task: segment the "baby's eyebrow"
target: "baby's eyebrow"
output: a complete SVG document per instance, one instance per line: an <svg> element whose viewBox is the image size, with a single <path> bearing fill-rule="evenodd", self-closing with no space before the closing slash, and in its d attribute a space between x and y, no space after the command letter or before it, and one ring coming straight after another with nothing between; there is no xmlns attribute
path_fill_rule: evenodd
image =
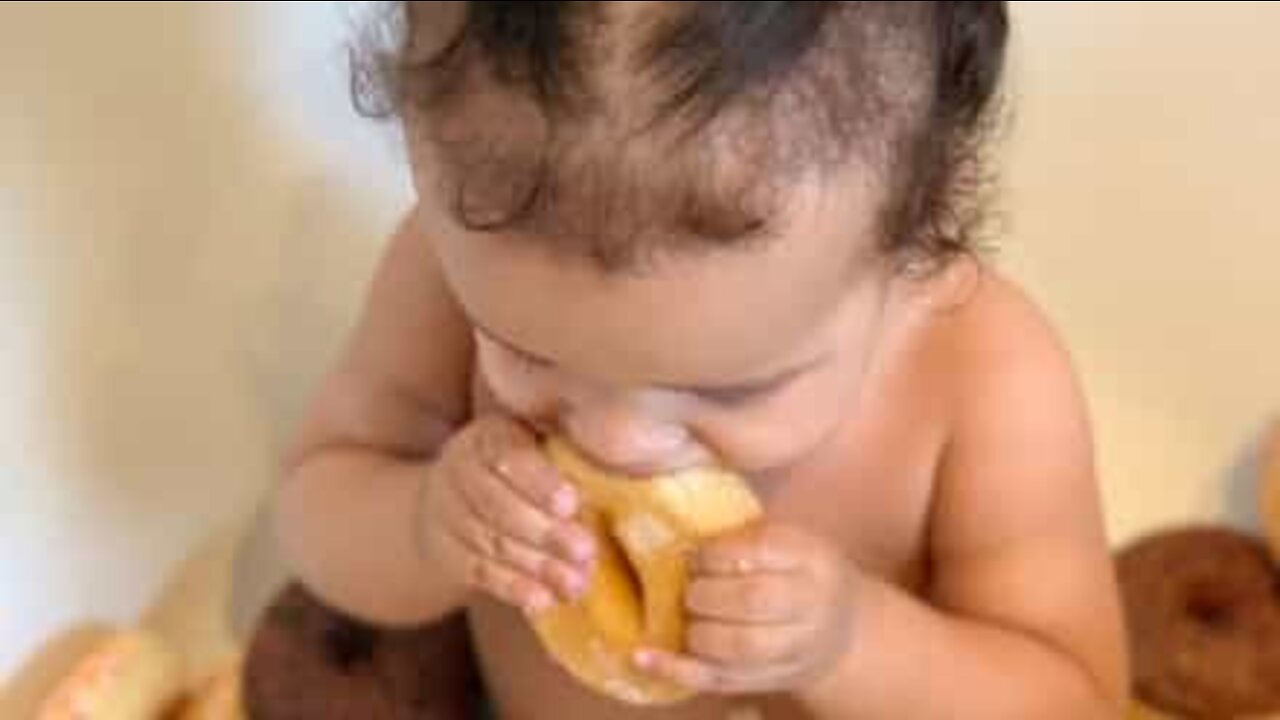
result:
<svg viewBox="0 0 1280 720"><path fill-rule="evenodd" d="M726 384L656 384L652 387L672 392L713 397L728 397L749 395L762 392L782 385L822 364L827 358L828 354L824 353L794 365L760 378ZM495 333L471 318L471 323L480 334L508 350L542 364L553 365L555 361L523 348Z"/></svg>

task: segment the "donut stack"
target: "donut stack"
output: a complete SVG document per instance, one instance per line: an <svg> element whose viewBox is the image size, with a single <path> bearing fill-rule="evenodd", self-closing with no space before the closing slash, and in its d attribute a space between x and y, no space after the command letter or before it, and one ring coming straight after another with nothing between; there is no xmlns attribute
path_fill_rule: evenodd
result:
<svg viewBox="0 0 1280 720"><path fill-rule="evenodd" d="M234 659L194 687L184 687L183 660L161 635L141 628L124 628L109 633L85 653L47 695L36 714L38 720L244 720L240 698L240 662Z"/></svg>
<svg viewBox="0 0 1280 720"><path fill-rule="evenodd" d="M1222 527L1198 526L1165 530L1139 539L1119 552L1116 561L1127 624L1136 701L1129 720L1256 720L1280 718L1280 464L1280 425L1278 421L1265 436L1261 450L1260 500L1265 529L1261 537Z"/></svg>

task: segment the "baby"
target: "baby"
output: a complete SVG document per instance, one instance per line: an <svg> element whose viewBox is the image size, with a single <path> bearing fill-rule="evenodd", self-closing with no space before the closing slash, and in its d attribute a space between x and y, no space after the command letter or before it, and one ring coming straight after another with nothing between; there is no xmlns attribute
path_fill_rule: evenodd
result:
<svg viewBox="0 0 1280 720"><path fill-rule="evenodd" d="M418 200L387 248L352 340L315 399L279 491L280 538L297 574L315 593L352 614L387 625L432 623L465 608L492 703L502 718L724 718L745 707L766 718L1078 720L1119 716L1127 688L1122 625L1104 530L1085 408L1067 354L1030 301L973 252L986 183L985 146L996 120L1008 30L1004 2L412 2L399 7L401 42L357 74L364 100L384 100L404 127ZM718 460L748 477L766 506L766 521L701 547L686 596L686 652L636 651L636 667L699 691L697 699L666 708L631 708L596 695L571 679L541 650L525 616L584 592L595 554L591 535L573 520L579 499L538 450L540 437L562 434L602 467L637 476Z"/></svg>

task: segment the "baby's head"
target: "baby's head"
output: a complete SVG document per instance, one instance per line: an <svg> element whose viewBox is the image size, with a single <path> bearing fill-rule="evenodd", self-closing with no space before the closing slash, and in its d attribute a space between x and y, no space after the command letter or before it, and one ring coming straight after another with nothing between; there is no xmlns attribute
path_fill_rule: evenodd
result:
<svg viewBox="0 0 1280 720"><path fill-rule="evenodd" d="M373 56L356 76L363 101L380 100L403 121L425 224L431 228L449 285L476 327L478 354L487 383L507 409L539 424L556 425L604 462L635 471L720 454L746 470L786 466L830 435L855 400L878 337L889 282L907 267L941 267L968 249L982 210L983 152L1004 60L1007 28L1005 2L889 2L409 2L400 8L401 43L393 54Z"/></svg>

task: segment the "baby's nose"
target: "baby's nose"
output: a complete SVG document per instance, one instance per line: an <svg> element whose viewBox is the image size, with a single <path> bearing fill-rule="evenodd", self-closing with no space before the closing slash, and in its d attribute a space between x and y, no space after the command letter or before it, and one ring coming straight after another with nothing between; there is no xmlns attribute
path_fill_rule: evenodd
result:
<svg viewBox="0 0 1280 720"><path fill-rule="evenodd" d="M577 446L594 460L609 469L632 475L647 475L675 469L688 463L692 444L690 432L683 424L645 417L621 408L591 408L569 411L561 420L564 431Z"/></svg>

